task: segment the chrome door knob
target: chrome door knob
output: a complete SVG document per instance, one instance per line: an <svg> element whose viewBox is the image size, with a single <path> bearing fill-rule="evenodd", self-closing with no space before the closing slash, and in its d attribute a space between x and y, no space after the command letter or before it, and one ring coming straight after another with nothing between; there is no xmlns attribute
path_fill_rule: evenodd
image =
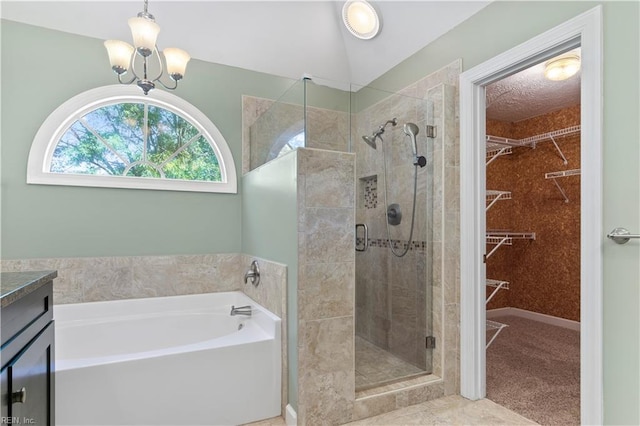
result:
<svg viewBox="0 0 640 426"><path fill-rule="evenodd" d="M628 230L622 227L618 227L611 231L607 236L608 238L612 239L615 243L620 244L624 244L628 242L632 238L640 238L640 235L635 234L631 234Z"/></svg>

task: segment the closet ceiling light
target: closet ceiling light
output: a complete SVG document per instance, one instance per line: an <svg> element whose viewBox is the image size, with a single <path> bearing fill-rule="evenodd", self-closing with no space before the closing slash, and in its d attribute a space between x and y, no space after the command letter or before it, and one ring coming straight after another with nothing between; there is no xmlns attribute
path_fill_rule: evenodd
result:
<svg viewBox="0 0 640 426"><path fill-rule="evenodd" d="M374 37L378 34L380 27L378 15L373 7L366 0L352 0L345 3L342 10L342 15L344 24L351 34L360 39L370 39Z"/></svg>
<svg viewBox="0 0 640 426"><path fill-rule="evenodd" d="M550 80L559 81L567 79L575 74L579 71L581 62L580 61L580 56L574 53L565 54L547 61L545 65L545 77Z"/></svg>

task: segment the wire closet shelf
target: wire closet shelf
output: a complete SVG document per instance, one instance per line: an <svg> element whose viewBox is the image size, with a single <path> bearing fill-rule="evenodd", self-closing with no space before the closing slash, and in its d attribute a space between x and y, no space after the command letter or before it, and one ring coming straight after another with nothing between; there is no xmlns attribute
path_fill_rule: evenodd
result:
<svg viewBox="0 0 640 426"><path fill-rule="evenodd" d="M544 133L521 139L508 138L490 135L486 135L486 144L487 158L491 152L491 157L486 164L488 165L499 156L512 152L509 150L501 151L500 148L524 147L535 148L537 143L548 140L550 140L554 145L565 165L569 163L557 143L555 139L580 133L581 129L581 125L577 125Z"/></svg>

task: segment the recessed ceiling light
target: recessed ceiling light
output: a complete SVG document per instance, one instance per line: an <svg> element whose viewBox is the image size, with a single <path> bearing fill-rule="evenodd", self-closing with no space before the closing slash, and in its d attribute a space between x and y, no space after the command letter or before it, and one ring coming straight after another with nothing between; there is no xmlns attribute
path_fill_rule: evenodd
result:
<svg viewBox="0 0 640 426"><path fill-rule="evenodd" d="M374 8L365 0L353 0L345 2L342 11L343 22L351 34L360 39L370 39L376 36L380 29L378 16Z"/></svg>
<svg viewBox="0 0 640 426"><path fill-rule="evenodd" d="M567 79L578 72L581 64L579 55L575 53L566 53L550 60L545 63L545 77L550 80L559 81Z"/></svg>

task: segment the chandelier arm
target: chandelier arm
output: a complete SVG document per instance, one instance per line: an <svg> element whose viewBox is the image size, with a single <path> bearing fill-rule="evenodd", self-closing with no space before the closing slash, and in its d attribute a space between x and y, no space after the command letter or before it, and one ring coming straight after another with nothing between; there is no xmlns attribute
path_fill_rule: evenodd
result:
<svg viewBox="0 0 640 426"><path fill-rule="evenodd" d="M137 78L137 76L133 70L132 68L132 74L133 74L130 80L128 81L123 81L122 78L122 74L117 74L117 76L119 83L124 84L128 84L126 85L133 83Z"/></svg>
<svg viewBox="0 0 640 426"><path fill-rule="evenodd" d="M178 82L174 80L171 80L174 82L173 87L167 86L163 81L158 78L157 80L153 80L161 84L165 89L170 90L174 90L177 88L178 84Z"/></svg>
<svg viewBox="0 0 640 426"><path fill-rule="evenodd" d="M163 73L162 63L156 46L154 51L151 56L156 56L158 60L160 71L158 75L152 79L147 76L148 73L147 62L148 57L142 57L143 63L143 72L141 77L136 71L135 68L135 63L136 53L134 52L131 63L131 69L136 79L141 80L149 80L154 82L159 80Z"/></svg>
<svg viewBox="0 0 640 426"><path fill-rule="evenodd" d="M177 87L178 83L174 79L174 83L172 87L164 83L161 79L161 78L164 74L164 69L158 47L157 48L157 44L155 47L155 51L160 71L158 75L151 81L160 83L165 89L170 90L175 90Z"/></svg>
<svg viewBox="0 0 640 426"><path fill-rule="evenodd" d="M160 72L159 73L156 77L151 80L153 81L159 81L162 76L164 72L164 69L160 55L160 52L156 44L154 52L157 59L158 64Z"/></svg>

